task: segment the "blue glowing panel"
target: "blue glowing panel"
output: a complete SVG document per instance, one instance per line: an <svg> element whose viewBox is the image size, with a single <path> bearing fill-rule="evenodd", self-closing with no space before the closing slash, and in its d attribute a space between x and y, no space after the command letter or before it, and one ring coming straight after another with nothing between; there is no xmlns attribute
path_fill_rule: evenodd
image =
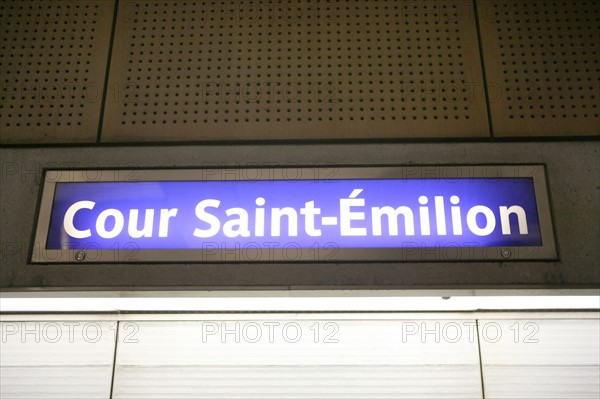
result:
<svg viewBox="0 0 600 399"><path fill-rule="evenodd" d="M138 249L202 249L210 245L233 249L250 244L268 248L283 242L293 242L303 249L332 242L337 248L400 248L412 244L424 247L457 246L461 247L542 246L542 241L533 178L464 179L374 179L328 180L194 181L165 181L57 183L51 213L46 249L78 249L90 246L103 249L118 249L133 242Z"/></svg>

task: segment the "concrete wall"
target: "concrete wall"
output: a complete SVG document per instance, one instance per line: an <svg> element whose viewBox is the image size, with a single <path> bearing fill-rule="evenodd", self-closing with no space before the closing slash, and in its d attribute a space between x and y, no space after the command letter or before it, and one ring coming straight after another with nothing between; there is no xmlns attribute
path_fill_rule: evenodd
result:
<svg viewBox="0 0 600 399"><path fill-rule="evenodd" d="M342 288L375 287L416 287L421 288L458 287L597 287L600 283L600 199L599 142L566 142L421 143L258 145L232 146L154 146L5 148L1 150L2 163L1 222L2 250L1 283L4 288L92 287L125 289L197 287L279 287L283 288L334 287ZM546 165L560 260L553 262L501 262L338 264L239 264L33 265L27 263L28 253L34 246L32 242L41 175L44 168L119 168L234 166L290 166L375 165L508 164L542 163Z"/></svg>
<svg viewBox="0 0 600 399"><path fill-rule="evenodd" d="M0 62L1 248L0 287L76 287L134 288L151 287L483 287L596 287L600 284L599 169L600 106L599 1L429 0L405 1L280 1L273 3L228 1L80 0L5 0L0 3ZM45 168L134 168L226 166L266 166L527 164L543 163L547 168L560 259L555 262L350 264L28 265L42 173Z"/></svg>

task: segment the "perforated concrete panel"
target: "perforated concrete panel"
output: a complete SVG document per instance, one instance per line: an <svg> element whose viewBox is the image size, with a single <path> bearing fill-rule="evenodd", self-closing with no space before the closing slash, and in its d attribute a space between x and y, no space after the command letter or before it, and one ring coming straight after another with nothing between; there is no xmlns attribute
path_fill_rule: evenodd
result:
<svg viewBox="0 0 600 399"><path fill-rule="evenodd" d="M106 73L108 50L115 3L111 0L52 1L4 0L0 3L0 44L0 143L95 142L97 137L103 89Z"/></svg>
<svg viewBox="0 0 600 399"><path fill-rule="evenodd" d="M297 139L485 136L489 134L474 12L472 2L425 1L192 1L121 1L119 5L102 141L272 139Z"/></svg>
<svg viewBox="0 0 600 399"><path fill-rule="evenodd" d="M494 135L499 136L600 135L600 2L595 0L584 1L578 0L562 1L480 0L478 4L484 57L489 87L489 95Z"/></svg>

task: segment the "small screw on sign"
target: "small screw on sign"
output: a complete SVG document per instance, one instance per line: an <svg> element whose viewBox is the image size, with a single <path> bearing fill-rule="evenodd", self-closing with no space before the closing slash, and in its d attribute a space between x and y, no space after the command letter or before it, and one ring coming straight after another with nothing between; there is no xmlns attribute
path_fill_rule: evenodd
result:
<svg viewBox="0 0 600 399"><path fill-rule="evenodd" d="M509 258L512 254L512 252L508 249L502 249L501 253L502 257L507 258Z"/></svg>
<svg viewBox="0 0 600 399"><path fill-rule="evenodd" d="M75 260L78 261L83 261L85 259L86 255L84 251L77 251L75 255Z"/></svg>

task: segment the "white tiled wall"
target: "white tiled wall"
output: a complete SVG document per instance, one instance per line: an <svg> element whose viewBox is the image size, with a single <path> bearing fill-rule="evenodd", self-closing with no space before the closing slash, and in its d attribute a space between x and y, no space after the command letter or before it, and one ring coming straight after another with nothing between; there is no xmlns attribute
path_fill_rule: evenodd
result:
<svg viewBox="0 0 600 399"><path fill-rule="evenodd" d="M529 319L470 319L442 320L438 316L425 320L394 318L380 319L358 315L316 319L262 315L226 319L203 316L191 321L121 321L114 367L117 322L113 321L50 321L37 322L3 321L0 357L0 398L110 398L180 398L483 398L591 398L600 398L600 319L588 314L580 319L539 318L538 312Z"/></svg>

